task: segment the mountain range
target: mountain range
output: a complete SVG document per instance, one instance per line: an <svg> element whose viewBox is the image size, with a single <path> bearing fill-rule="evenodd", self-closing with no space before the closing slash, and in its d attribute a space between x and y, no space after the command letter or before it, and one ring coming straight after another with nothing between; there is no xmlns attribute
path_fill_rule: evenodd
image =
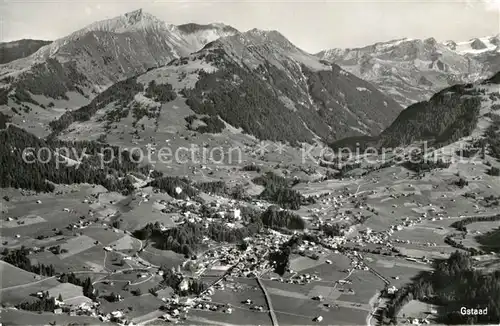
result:
<svg viewBox="0 0 500 326"><path fill-rule="evenodd" d="M427 100L436 92L455 84L473 82L491 76L500 69L499 35L457 43L453 41L439 43L433 37L424 40L407 38L378 43L360 48L346 49L333 49L322 51L315 54L322 59L337 63L343 68L361 78L371 82L386 94L392 97L405 107L413 103Z"/></svg>
<svg viewBox="0 0 500 326"><path fill-rule="evenodd" d="M94 23L81 30L41 48L32 55L0 66L3 93L1 103L15 111L12 121L41 136L51 133L49 124L69 127L68 121L79 120L68 116L80 116L82 111L88 112L84 117L90 119L94 113L105 114L116 109L109 106L111 99L102 99L107 93L115 102L117 90L136 81L155 79L158 85L171 85L174 93L186 100L176 104L181 106L185 116L195 113L219 117L230 125L258 138L291 142L311 142L316 139L333 140L348 136L378 133L393 120L402 108L394 100L378 91L373 85L354 76L332 63L324 62L317 57L298 48L277 31L263 31L255 29L243 33L223 24L200 25L192 24L177 26L167 24L139 10L108 20ZM149 113L165 103L141 98L146 90L134 84L133 91L120 99L121 117L126 118L126 108L138 106ZM60 118L67 122L57 123L52 120ZM154 118L158 122L163 109Z"/></svg>
<svg viewBox="0 0 500 326"><path fill-rule="evenodd" d="M329 143L348 137L370 137L379 135L394 121L406 106L431 98L433 94L454 84L475 82L491 75L499 68L498 36L459 43L451 42L439 43L433 38L422 40L404 39L380 43L356 49L333 49L311 54L297 47L279 32L254 29L244 32L220 23L202 25L196 24L170 25L141 10L137 10L114 18L94 23L67 36L42 46L32 54L0 65L0 112L9 117L9 121L38 136L69 137L78 140L128 132L139 138L149 133L171 132L180 128L201 132L218 133L224 130L238 131L258 139L294 143L323 141Z"/></svg>

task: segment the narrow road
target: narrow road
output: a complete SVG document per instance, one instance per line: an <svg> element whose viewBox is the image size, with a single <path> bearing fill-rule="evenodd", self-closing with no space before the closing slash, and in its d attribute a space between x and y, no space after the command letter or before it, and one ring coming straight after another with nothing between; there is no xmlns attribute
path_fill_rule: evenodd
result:
<svg viewBox="0 0 500 326"><path fill-rule="evenodd" d="M265 286L262 281L258 276L257 278L256 278L260 286L264 293L265 297L267 303L273 326L279 326L277 318L275 313L273 309L272 302L270 297Z"/></svg>

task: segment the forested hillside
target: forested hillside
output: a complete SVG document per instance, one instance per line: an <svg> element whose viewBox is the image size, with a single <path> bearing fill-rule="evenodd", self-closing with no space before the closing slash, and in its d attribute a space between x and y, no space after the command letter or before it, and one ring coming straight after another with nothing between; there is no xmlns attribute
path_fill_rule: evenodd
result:
<svg viewBox="0 0 500 326"><path fill-rule="evenodd" d="M38 138L21 129L11 125L6 130L0 131L0 188L10 187L28 189L43 192L50 192L54 190L54 186L50 182L59 184L89 183L102 185L111 191L123 191L127 192L133 189L130 179L126 176L127 172L138 172L147 175L150 167L142 166L132 162L132 156L128 152L96 142L73 142L45 141ZM78 166L71 164L65 164L66 158L58 156L55 151L62 148L68 148L71 154L67 161L74 161L85 152L86 156ZM28 148L29 152L23 152ZM44 148L51 150L40 150ZM103 157L98 156L102 153Z"/></svg>

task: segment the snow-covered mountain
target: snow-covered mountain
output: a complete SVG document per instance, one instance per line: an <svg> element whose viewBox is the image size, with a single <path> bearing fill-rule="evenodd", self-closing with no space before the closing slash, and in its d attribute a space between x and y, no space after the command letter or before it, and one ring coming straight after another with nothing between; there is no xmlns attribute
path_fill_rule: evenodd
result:
<svg viewBox="0 0 500 326"><path fill-rule="evenodd" d="M6 42L0 43L0 64L4 64L13 61L30 55L37 51L41 47L51 43L51 41L39 40L27 39L17 40L18 41Z"/></svg>
<svg viewBox="0 0 500 326"><path fill-rule="evenodd" d="M378 43L360 48L348 49L333 49L320 52L316 55L322 59L334 62L350 72L373 83L386 94L392 97L404 106L429 99L435 92L454 84L472 82L489 76L496 72L500 66L496 61L500 56L494 43L498 43L498 37L491 37L457 43L450 41L442 43L438 42L433 38L422 40L408 38Z"/></svg>
<svg viewBox="0 0 500 326"><path fill-rule="evenodd" d="M295 46L277 31L252 30L220 38L208 44L200 51L175 60L164 66L152 69L125 82L113 85L88 105L78 110L64 114L58 121L51 124L53 131L59 135L71 133L75 139L93 129L93 134L100 133L111 134L125 125L138 127L130 132L138 135L153 133L157 135L174 125L191 125L198 120L204 121L204 132L219 132L225 128L238 130L261 139L294 143L332 140L354 135L376 135L395 118L402 108L390 98L384 95L368 82L362 80L333 64L325 62ZM95 129L100 124L102 129Z"/></svg>

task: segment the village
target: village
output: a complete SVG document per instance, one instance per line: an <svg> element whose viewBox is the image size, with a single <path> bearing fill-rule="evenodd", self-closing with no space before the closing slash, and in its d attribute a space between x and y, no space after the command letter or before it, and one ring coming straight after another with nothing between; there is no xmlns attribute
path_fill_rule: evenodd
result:
<svg viewBox="0 0 500 326"><path fill-rule="evenodd" d="M445 257L455 250L448 239L456 239L451 223L472 216L486 217L495 215L495 209L471 198L459 199L448 190L432 197L425 194L433 180L406 178L408 174L394 167L395 172L383 171L369 179L354 177L337 181L303 183L297 188L303 195L307 204L292 212L305 222L303 229L291 230L266 227L235 242L217 241L204 234L193 250L177 253L161 249L157 236L185 226L197 226L203 231L223 224L223 236L252 228L252 218L275 208L272 202L254 197L250 199L235 199L208 191L201 194L202 200L183 194L190 190L180 185L173 188L173 195L168 196L153 187L140 187L129 197L110 193L99 187L89 187L70 191L62 189L57 202L34 196L24 196L29 213L16 214L15 209L6 217L2 242L5 248L15 248L21 243L30 243L28 255L32 261L64 267L65 271L38 278L37 283L47 284L46 290L30 292L42 301L54 297L53 316L90 317L105 323L112 322L124 325L144 325L159 320L183 324L228 319L238 323L251 316L263 324L272 322L273 318L289 320L293 315L304 323L328 323L342 315L346 324L366 322L356 311L360 311L372 321L386 301L380 294L393 295L419 271L432 270L431 261L437 257ZM92 292L100 298L90 299L75 285L61 279L72 273L81 281L88 275ZM429 323L435 313L425 315L408 313L402 322L417 324ZM11 296L20 285L15 284L2 288L2 294ZM297 312L278 303L297 299ZM11 302L17 303L26 301L26 296L19 292ZM283 258L285 266L280 275L277 271ZM137 231L148 230L144 238L139 237ZM45 227L47 217L54 220L50 227ZM291 211L278 207L274 214ZM388 187L384 173L394 182ZM492 185L485 185L483 192L491 190ZM62 292L62 301L57 298Z"/></svg>

